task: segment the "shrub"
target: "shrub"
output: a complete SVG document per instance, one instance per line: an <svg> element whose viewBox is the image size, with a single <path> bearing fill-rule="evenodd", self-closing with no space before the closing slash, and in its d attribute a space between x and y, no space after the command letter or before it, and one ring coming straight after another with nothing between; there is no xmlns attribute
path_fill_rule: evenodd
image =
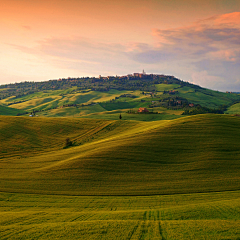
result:
<svg viewBox="0 0 240 240"><path fill-rule="evenodd" d="M66 138L65 143L64 149L65 148L72 146L73 146L73 144L71 140L69 139L71 138Z"/></svg>

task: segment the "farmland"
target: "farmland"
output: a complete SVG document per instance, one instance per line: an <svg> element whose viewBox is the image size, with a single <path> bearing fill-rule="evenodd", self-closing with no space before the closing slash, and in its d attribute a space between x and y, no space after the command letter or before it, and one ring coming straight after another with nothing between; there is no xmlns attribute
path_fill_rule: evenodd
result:
<svg viewBox="0 0 240 240"><path fill-rule="evenodd" d="M108 79L104 78L85 78L52 80L38 83L28 82L18 83L0 86L0 115L8 115L21 116L34 115L46 117L76 117L114 120L118 119L117 113L125 113L125 120L135 120L148 121L169 120L180 117L183 112L194 110L194 114L199 113L225 113L238 113L238 107L232 107L240 101L240 95L232 93L225 93L203 88L199 86L182 81L172 76L156 75L155 74L146 75L142 78L132 76L112 77ZM132 113L137 111L139 107L145 107L160 116L149 116L145 115L140 117L128 114L130 112Z"/></svg>
<svg viewBox="0 0 240 240"><path fill-rule="evenodd" d="M240 206L239 191L232 192L208 193L153 196L144 196L128 197L124 196L112 197L93 197L44 195L9 193L1 193L1 220L0 235L2 239L239 239L240 233Z"/></svg>
<svg viewBox="0 0 240 240"><path fill-rule="evenodd" d="M239 147L240 141L239 94L223 93L203 88L180 80L170 76L156 75L151 74L144 78L130 77L63 79L37 83L25 82L1 86L0 101L0 239L160 239L165 240L178 239L240 239L240 152ZM141 107L147 108L150 112L141 114L136 111Z"/></svg>
<svg viewBox="0 0 240 240"><path fill-rule="evenodd" d="M0 116L1 153L0 166L0 212L1 216L0 239L142 239L240 239L240 198L239 171L240 167L239 154L240 132L239 128L240 120L239 116L203 114L153 122L142 121L93 119L75 118L36 118ZM73 141L73 145L64 149L66 137Z"/></svg>

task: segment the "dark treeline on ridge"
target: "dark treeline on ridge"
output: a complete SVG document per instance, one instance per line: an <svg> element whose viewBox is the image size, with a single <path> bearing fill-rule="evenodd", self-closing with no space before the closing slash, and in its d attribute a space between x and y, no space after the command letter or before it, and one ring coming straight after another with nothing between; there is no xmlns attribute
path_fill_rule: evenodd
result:
<svg viewBox="0 0 240 240"><path fill-rule="evenodd" d="M53 80L38 82L28 82L28 81L17 83L10 84L0 85L0 99L3 99L7 97L14 96L17 98L26 95L41 91L48 90L61 90L70 88L77 87L76 91L87 89L91 89L93 91L108 91L112 89L121 90L131 90L150 91L154 92L156 89L155 84L179 84L182 86L189 86L196 89L200 90L204 90L204 88L178 79L173 76L153 74L132 74L134 75L120 76L113 76L103 77L99 76L99 78L93 77L71 78L62 78L57 80Z"/></svg>

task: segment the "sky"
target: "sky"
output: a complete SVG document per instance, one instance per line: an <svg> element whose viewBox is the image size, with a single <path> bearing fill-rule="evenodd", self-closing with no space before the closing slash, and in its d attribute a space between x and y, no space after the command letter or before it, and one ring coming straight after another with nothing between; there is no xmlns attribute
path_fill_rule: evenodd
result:
<svg viewBox="0 0 240 240"><path fill-rule="evenodd" d="M137 0L7 0L0 0L0 84L12 83L26 81L46 81L52 79L71 77L81 77L123 75L140 72L144 69L146 73L172 75L180 79L208 88L221 91L240 91L240 0Z"/></svg>

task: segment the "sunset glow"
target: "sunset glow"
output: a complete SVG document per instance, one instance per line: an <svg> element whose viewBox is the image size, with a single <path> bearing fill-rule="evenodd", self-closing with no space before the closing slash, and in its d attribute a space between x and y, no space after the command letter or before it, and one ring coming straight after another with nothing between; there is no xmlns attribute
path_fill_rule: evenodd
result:
<svg viewBox="0 0 240 240"><path fill-rule="evenodd" d="M122 75L135 72L141 72L143 68L148 73L155 73L173 75L179 78L205 87L223 91L240 91L240 0L204 0L200 1L188 0L150 1L142 0L118 0L114 1L106 0L51 0L47 1L13 0L6 1L0 0L1 7L0 24L1 33L0 50L1 54L0 65L1 75L0 84L12 83L23 81L42 81L67 77L73 77L107 75Z"/></svg>

